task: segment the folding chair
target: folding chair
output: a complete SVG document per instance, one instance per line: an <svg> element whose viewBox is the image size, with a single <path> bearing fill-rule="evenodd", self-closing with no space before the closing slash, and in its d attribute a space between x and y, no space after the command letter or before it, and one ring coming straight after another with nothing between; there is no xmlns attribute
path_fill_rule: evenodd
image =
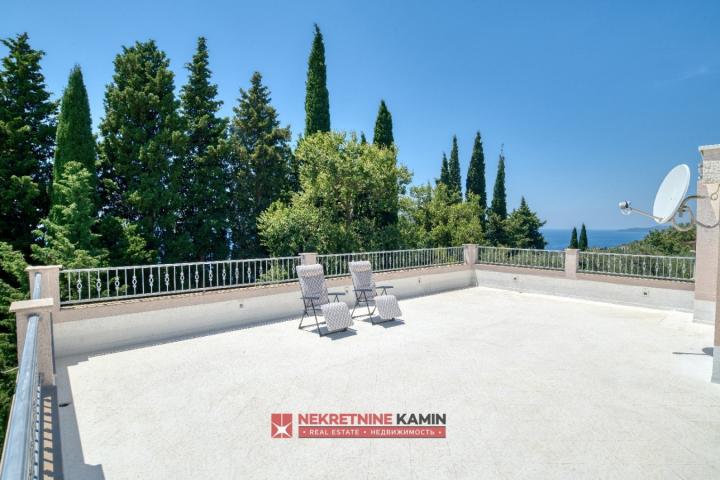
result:
<svg viewBox="0 0 720 480"><path fill-rule="evenodd" d="M344 302L339 302L339 296L346 294L342 292L328 292L324 275L323 265L319 264L299 265L295 267L301 289L304 311L298 328L302 330L304 318L313 316L315 320L317 331L320 336L324 335L321 330L318 315L324 316L327 333L334 333L345 330L353 324L352 317L347 306ZM329 296L334 296L334 303L329 302Z"/></svg>
<svg viewBox="0 0 720 480"><path fill-rule="evenodd" d="M373 320L376 309L382 321L390 321L402 315L399 305L395 296L387 294L387 290L394 287L387 285L376 286L373 277L372 268L369 261L356 261L349 263L349 269L351 274L356 300L350 317L356 318L354 314L357 307L366 306L368 311L367 316L370 320L372 324L380 323Z"/></svg>

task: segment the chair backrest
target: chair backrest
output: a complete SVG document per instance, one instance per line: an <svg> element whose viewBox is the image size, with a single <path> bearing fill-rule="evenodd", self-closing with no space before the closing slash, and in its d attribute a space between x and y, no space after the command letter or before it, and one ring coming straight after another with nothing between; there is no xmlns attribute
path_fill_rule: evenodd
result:
<svg viewBox="0 0 720 480"><path fill-rule="evenodd" d="M315 304L317 306L329 303L327 288L324 275L324 270L322 264L313 264L311 265L300 265L296 266L296 271L303 296L314 297L319 297ZM306 308L311 305L310 301L305 301Z"/></svg>
<svg viewBox="0 0 720 480"><path fill-rule="evenodd" d="M349 262L349 269L352 277L353 285L356 290L363 289L369 289L370 291L365 292L365 296L368 300L373 299L376 295L376 290L375 283L373 279L372 267L370 261L355 261L353 262Z"/></svg>

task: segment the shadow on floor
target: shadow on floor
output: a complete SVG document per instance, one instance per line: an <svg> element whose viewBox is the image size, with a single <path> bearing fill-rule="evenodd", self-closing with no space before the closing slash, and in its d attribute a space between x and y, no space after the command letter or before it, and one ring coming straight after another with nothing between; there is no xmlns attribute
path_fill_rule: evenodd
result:
<svg viewBox="0 0 720 480"><path fill-rule="evenodd" d="M704 347L701 352L671 352L675 355L688 355L709 356L713 357L714 348L712 347Z"/></svg>
<svg viewBox="0 0 720 480"><path fill-rule="evenodd" d="M85 463L80 434L73 400L72 389L69 381L68 364L59 365L56 374L56 382L57 386L56 397L57 418L59 422L60 435L58 437L62 458L62 478L74 480L105 480L102 465L91 465ZM70 365L74 365L83 361L87 361L88 357L76 357Z"/></svg>
<svg viewBox="0 0 720 480"><path fill-rule="evenodd" d="M356 318L355 320L361 322L365 323L372 326L381 326L385 328L390 328L400 326L405 324L404 320L398 318L390 320L383 320L378 316L373 316L371 321L371 318L367 317Z"/></svg>
<svg viewBox="0 0 720 480"><path fill-rule="evenodd" d="M63 479L61 442L59 424L57 394L57 387L53 385L43 387L41 393L41 423L42 427L41 436L41 444L40 467L42 474L40 478L47 479Z"/></svg>

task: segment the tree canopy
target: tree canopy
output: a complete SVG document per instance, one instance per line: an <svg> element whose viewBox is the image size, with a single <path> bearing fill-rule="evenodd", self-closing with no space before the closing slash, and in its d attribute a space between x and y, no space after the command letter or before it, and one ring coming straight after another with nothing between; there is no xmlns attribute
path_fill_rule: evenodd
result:
<svg viewBox="0 0 720 480"><path fill-rule="evenodd" d="M485 164L482 140L479 130L474 139L472 154L468 170L466 181L466 200L472 194L476 195L479 205L484 212L487 208L487 198L485 172Z"/></svg>
<svg viewBox="0 0 720 480"><path fill-rule="evenodd" d="M378 212L386 211L389 205L396 204L400 192L409 181L410 176L405 167L397 167L395 150L359 142L355 136L339 132L328 132L303 138L296 150L300 165L300 191L293 194L287 202L277 201L261 214L258 221L259 234L263 244L272 255L293 255L303 251L316 251L322 253L377 250L385 247L390 242L397 244L399 235L396 225L382 225Z"/></svg>
<svg viewBox="0 0 720 480"><path fill-rule="evenodd" d="M588 248L588 240L586 228L584 222L581 227L580 236L579 234L578 241L578 249L583 250L587 250Z"/></svg>
<svg viewBox="0 0 720 480"><path fill-rule="evenodd" d="M305 112L306 112L305 131L305 135L308 136L318 132L330 132L329 94L327 87L327 76L325 58L325 49L322 34L317 24L314 25L315 31L311 50L308 61L308 67L306 85Z"/></svg>
<svg viewBox="0 0 720 480"><path fill-rule="evenodd" d="M229 198L225 162L227 146L225 140L228 121L217 114L223 102L216 99L218 92L217 85L211 83L211 71L209 67L209 55L205 37L200 37L197 42L197 49L190 63L186 64L189 74L188 81L181 89L180 102L183 132L186 140L183 153L178 158L180 172L177 183L177 192L180 204L177 234L187 243L186 248L177 256L185 260L215 260L228 258L229 252L227 232L229 226L228 206Z"/></svg>
<svg viewBox="0 0 720 480"><path fill-rule="evenodd" d="M521 201L520 206L509 215L506 221L506 230L510 245L517 248L540 249L544 249L547 243L539 229L547 222L540 220L536 213L530 209L524 197L521 197Z"/></svg>
<svg viewBox="0 0 720 480"><path fill-rule="evenodd" d="M392 146L394 142L392 116L387 107L384 100L381 100L376 120L374 132L373 143L379 146L388 147ZM361 140L364 135L361 134Z"/></svg>
<svg viewBox="0 0 720 480"><path fill-rule="evenodd" d="M56 143L53 168L53 178L57 179L62 176L65 165L72 161L79 162L91 175L90 181L94 191L96 186L96 148L95 139L92 132L92 124L88 96L80 66L76 65L70 72L67 85L64 91L60 105L60 112L58 117Z"/></svg>
<svg viewBox="0 0 720 480"><path fill-rule="evenodd" d="M570 242L568 248L573 249L578 249L579 247L578 239L578 235L576 227L573 227L571 234L571 237Z"/></svg>
<svg viewBox="0 0 720 480"><path fill-rule="evenodd" d="M462 199L462 185L460 166L458 145L456 136L453 136L450 157L448 163L448 181L447 185L449 194L453 202L460 202Z"/></svg>
<svg viewBox="0 0 720 480"><path fill-rule="evenodd" d="M232 234L233 254L234 258L258 256L264 253L258 233L256 220L274 201L288 198L293 191L293 156L289 145L291 134L289 127L281 128L275 108L271 106L270 90L262 84L262 75L256 71L251 78L251 87L246 91L241 89L238 104L234 109L234 115L230 128L230 162L229 169L233 180L230 192L232 207Z"/></svg>
<svg viewBox="0 0 720 480"><path fill-rule="evenodd" d="M2 43L8 50L8 54L2 59L0 73L0 186L0 241L4 241L26 254L30 252L30 246L34 240L33 232L41 218L47 213L49 205L49 189L56 130L56 105L50 98L40 64L45 52L31 48L27 32L13 38L3 39Z"/></svg>
<svg viewBox="0 0 720 480"><path fill-rule="evenodd" d="M497 172L493 192L493 197L491 205L491 211L503 220L507 217L507 205L505 181L505 157L503 152L501 151L498 162Z"/></svg>
<svg viewBox="0 0 720 480"><path fill-rule="evenodd" d="M99 146L101 165L100 174L104 215L137 227L137 232L157 259L171 262L183 257L182 250L188 248L188 238L174 235L178 217L176 213L180 198L178 186L181 171L176 160L183 152L184 147L177 101L174 94L174 75L169 67L169 60L153 41L138 42L122 51L115 59L113 81L107 86L105 96L105 115L100 124L102 140Z"/></svg>

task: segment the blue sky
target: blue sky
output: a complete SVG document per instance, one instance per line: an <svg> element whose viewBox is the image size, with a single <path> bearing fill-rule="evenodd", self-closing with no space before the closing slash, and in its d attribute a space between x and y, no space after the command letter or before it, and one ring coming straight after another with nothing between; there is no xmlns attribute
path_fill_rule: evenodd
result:
<svg viewBox="0 0 720 480"><path fill-rule="evenodd" d="M95 2L87 1L49 2L6 2L0 22L0 37L28 31L33 46L47 52L43 64L48 86L56 96L61 93L72 65L79 62L84 71L95 125L103 115L103 90L113 75L112 61L124 45L152 38L170 55L178 89L186 79L184 65L191 57L199 34L208 37L212 67L225 114L230 115L240 87L247 87L252 71L261 71L283 124L290 124L295 137L304 127L304 86L313 22L319 23L325 37L332 129L372 132L380 98L385 99L393 115L395 137L401 161L413 171L415 184L438 177L442 152L449 152L452 135L458 135L464 180L475 130L481 130L486 153L488 190L492 190L500 144L506 145L508 201L515 208L523 195L550 227L567 227L584 222L591 228L620 228L648 225L640 216L620 216L616 202L628 198L638 207L651 205L657 184L675 163L689 163L694 173L699 160L698 145L720 143L720 28L720 1L697 1L440 2L154 1Z"/></svg>

